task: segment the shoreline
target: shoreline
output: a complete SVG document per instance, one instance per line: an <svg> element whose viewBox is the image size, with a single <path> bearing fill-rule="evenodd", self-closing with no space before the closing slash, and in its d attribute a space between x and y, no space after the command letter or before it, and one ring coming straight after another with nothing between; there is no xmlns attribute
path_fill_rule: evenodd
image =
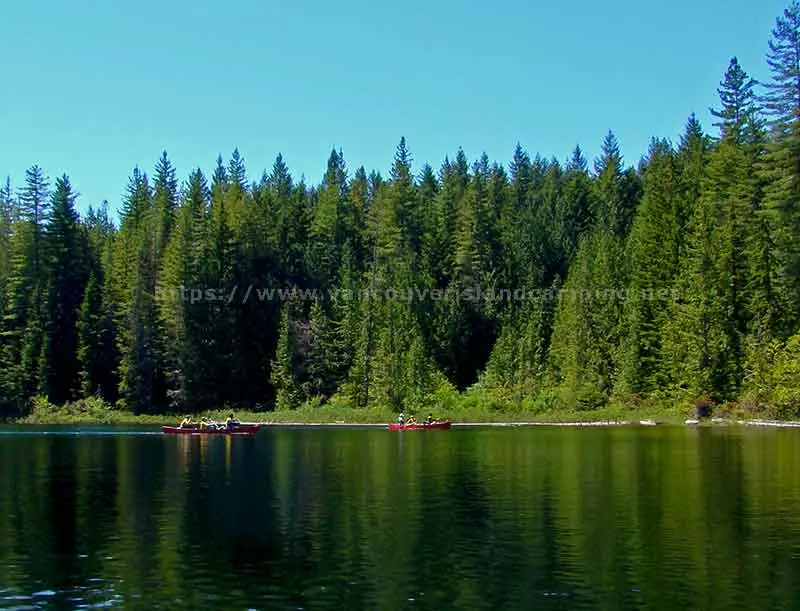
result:
<svg viewBox="0 0 800 611"><path fill-rule="evenodd" d="M676 428L746 427L755 428L800 428L800 421L728 418L712 418L700 421L690 418L679 422L672 419L666 421L657 419L609 420L529 420L507 421L498 420L462 421L451 420L453 429L497 428ZM102 427L107 426L135 426L160 427L166 425L174 425L174 420L166 416L138 416L130 415L126 418L110 419L72 416L68 418L28 418L0 421L0 426L22 426L26 427L69 426ZM343 428L386 429L389 422L320 421L302 420L275 420L252 418L241 418L243 424L260 424L266 428Z"/></svg>

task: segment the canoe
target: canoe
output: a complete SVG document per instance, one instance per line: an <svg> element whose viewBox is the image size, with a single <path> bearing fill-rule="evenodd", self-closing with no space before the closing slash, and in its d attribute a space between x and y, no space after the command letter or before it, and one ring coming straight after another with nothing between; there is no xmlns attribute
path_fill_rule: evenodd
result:
<svg viewBox="0 0 800 611"><path fill-rule="evenodd" d="M449 421L445 421L441 422L436 422L429 424L424 423L416 424L402 424L393 423L388 425L388 430L415 430L438 429L450 429L452 423Z"/></svg>
<svg viewBox="0 0 800 611"><path fill-rule="evenodd" d="M219 429L182 428L175 426L162 426L162 432L165 434L191 435L252 435L258 432L262 425L260 424L241 424L230 429Z"/></svg>

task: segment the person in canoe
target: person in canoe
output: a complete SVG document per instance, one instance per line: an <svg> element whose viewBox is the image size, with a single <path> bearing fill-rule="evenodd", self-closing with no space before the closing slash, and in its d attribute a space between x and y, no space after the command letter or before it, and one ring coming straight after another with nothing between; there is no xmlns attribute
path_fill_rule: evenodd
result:
<svg viewBox="0 0 800 611"><path fill-rule="evenodd" d="M401 425L401 426L405 424L405 420L404 415L402 412L398 415L397 422L397 424Z"/></svg>
<svg viewBox="0 0 800 611"><path fill-rule="evenodd" d="M224 425L224 429L231 429L239 425L241 423L235 417L233 413L230 413L227 418Z"/></svg>
<svg viewBox="0 0 800 611"><path fill-rule="evenodd" d="M426 420L426 424L432 424L438 421L439 420L434 419L431 413L430 412Z"/></svg>
<svg viewBox="0 0 800 611"><path fill-rule="evenodd" d="M406 422L407 425L416 425L417 423L415 418L413 414L411 414L408 418Z"/></svg>
<svg viewBox="0 0 800 611"><path fill-rule="evenodd" d="M194 428L197 426L196 425L193 420L191 415L186 415L179 425L179 428Z"/></svg>
<svg viewBox="0 0 800 611"><path fill-rule="evenodd" d="M206 419L205 417L202 417L200 421L200 428L205 429L214 430L218 428L217 423L213 420Z"/></svg>

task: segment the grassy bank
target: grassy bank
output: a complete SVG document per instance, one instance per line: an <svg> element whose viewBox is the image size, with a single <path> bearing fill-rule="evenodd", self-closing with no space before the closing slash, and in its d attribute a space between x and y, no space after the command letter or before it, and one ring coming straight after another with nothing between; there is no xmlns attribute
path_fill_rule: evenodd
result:
<svg viewBox="0 0 800 611"><path fill-rule="evenodd" d="M561 409L533 410L507 404L502 406L472 400L438 409L420 410L414 414L421 420L430 412L434 417L458 422L491 423L519 422L524 423L566 422L633 421L650 419L669 424L680 424L695 413L691 406L655 404L641 405L613 405L591 410ZM38 397L33 400L30 414L13 422L25 424L114 424L151 425L174 424L180 421L185 413L147 414L135 414L129 411L117 409L99 399L81 400L57 407ZM237 419L247 422L286 423L332 423L375 424L393 422L397 414L388 408L376 407L362 409L339 405L307 405L294 410L253 412L236 410ZM192 414L197 418L204 416L223 422L230 410L221 409ZM731 412L726 417L742 417Z"/></svg>

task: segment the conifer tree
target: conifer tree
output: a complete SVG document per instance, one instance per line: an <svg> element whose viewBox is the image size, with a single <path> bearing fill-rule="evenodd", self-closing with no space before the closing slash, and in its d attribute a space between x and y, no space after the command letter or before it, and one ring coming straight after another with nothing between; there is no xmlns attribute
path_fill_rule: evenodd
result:
<svg viewBox="0 0 800 611"><path fill-rule="evenodd" d="M155 293L157 270L154 254L153 207L152 192L147 175L135 169L129 182L128 193L123 206L121 226L114 266L114 289L116 304L115 314L118 333L118 349L120 357L119 374L119 394L129 409L137 413L156 409L165 403L166 389L163 370L160 365L160 359L158 339L159 333Z"/></svg>
<svg viewBox="0 0 800 611"><path fill-rule="evenodd" d="M228 209L232 197L236 197L230 184L221 182L220 173L216 172L212 183L209 216L204 235L203 262L198 285L204 289L227 292L236 286L235 277L237 259L236 254L235 236ZM202 320L201 327L203 336L202 351L199 357L206 366L207 381L204 390L206 399L212 404L221 405L226 403L226 393L232 392L231 379L233 371L230 365L235 353L235 310L224 298L214 298L209 300L203 300L198 310Z"/></svg>
<svg viewBox="0 0 800 611"><path fill-rule="evenodd" d="M510 287L520 286L532 277L530 257L530 230L533 215L534 181L532 162L527 152L517 143L510 167L510 176L509 203L500 220L499 233L506 259L502 276L504 285Z"/></svg>
<svg viewBox="0 0 800 611"><path fill-rule="evenodd" d="M338 274L338 264L340 257L340 251L345 239L345 210L347 198L346 170L342 155L334 149L328 159L328 168L317 196L310 228L309 242L308 269L314 275L317 286L330 287Z"/></svg>
<svg viewBox="0 0 800 611"><path fill-rule="evenodd" d="M718 90L721 105L720 109L711 109L711 114L720 120L713 125L720 128L720 139L730 139L737 143L742 142L748 124L754 122L756 113L754 87L756 83L741 67L737 58L733 56Z"/></svg>
<svg viewBox="0 0 800 611"><path fill-rule="evenodd" d="M0 191L0 312L5 312L8 278L10 273L11 251L11 241L13 230L13 225L14 205L10 179L7 178L5 185ZM2 329L2 320L0 317L0 329Z"/></svg>
<svg viewBox="0 0 800 611"><path fill-rule="evenodd" d="M42 237L49 210L49 183L40 167L35 165L26 171L26 182L18 198L18 219L14 222L9 248L9 274L6 283L5 309L3 319L3 354L2 359L4 383L9 403L16 412L22 411L24 402L37 391L45 312L43 312L45 300L45 273L42 250Z"/></svg>
<svg viewBox="0 0 800 611"><path fill-rule="evenodd" d="M320 298L316 298L312 303L309 321L310 345L308 350L306 367L308 376L305 386L305 393L308 398L316 397L326 400L334 393L344 376L344 347L342 343L341 327L327 316Z"/></svg>
<svg viewBox="0 0 800 611"><path fill-rule="evenodd" d="M362 165L356 170L348 188L348 195L345 211L344 243L349 250L345 251L343 246L341 258L343 265L351 263L356 271L363 272L370 250L370 237L367 231L367 221L370 210L369 180L365 169Z"/></svg>
<svg viewBox="0 0 800 611"><path fill-rule="evenodd" d="M583 408L594 408L608 400L617 381L619 370L619 351L625 283L621 276L623 254L618 238L601 224L597 229L583 237L557 305L553 329L550 353L550 364L563 396L568 403L576 403Z"/></svg>
<svg viewBox="0 0 800 611"><path fill-rule="evenodd" d="M49 215L49 182L39 165L34 165L26 171L25 184L19 196L19 212L21 219L30 223L32 231L32 242L30 255L31 259L31 270L34 277L41 280L41 241L44 227Z"/></svg>
<svg viewBox="0 0 800 611"><path fill-rule="evenodd" d="M775 245L776 261L779 267L776 282L782 303L779 335L784 338L792 334L800 323L800 246L796 237L800 231L800 166L796 163L800 155L800 36L800 3L794 0L776 21L769 47L767 61L773 77L764 84L767 91L762 101L769 120L770 140L764 166L767 183L765 192L764 211L769 221L771 238Z"/></svg>
<svg viewBox="0 0 800 611"><path fill-rule="evenodd" d="M568 265L577 250L579 239L594 224L593 211L595 207L592 201L591 181L588 172L588 164L580 147L576 146L567 164L559 197L557 215L562 249L564 253L564 264L560 271L560 275L566 275Z"/></svg>
<svg viewBox="0 0 800 611"><path fill-rule="evenodd" d="M680 237L678 231L680 203L676 202L678 179L672 148L668 142L655 140L651 144L644 177L644 194L630 235L631 275L625 310L625 334L621 345L624 351L620 381L621 390L646 395L664 385L659 376L662 357L661 348L661 334L674 277L678 271L675 261L670 261L670 257L678 248L673 242Z"/></svg>
<svg viewBox="0 0 800 611"><path fill-rule="evenodd" d="M112 336L108 318L103 310L102 280L98 278L99 270L93 265L88 279L81 304L77 321L78 343L77 356L80 366L79 379L81 396L85 397L99 395L107 398L113 395L113 380L109 368L109 358L113 359Z"/></svg>
<svg viewBox="0 0 800 611"><path fill-rule="evenodd" d="M356 359L357 349L361 334L361 310L359 306L363 296L363 284L357 266L357 258L348 240L344 246L339 278L332 305L333 311L333 323L336 327L338 332L338 353L341 360L337 373L341 377L340 382L344 382Z"/></svg>
<svg viewBox="0 0 800 611"><path fill-rule="evenodd" d="M155 255L156 263L160 266L174 220L174 216L178 201L178 183L175 169L164 150L156 165L153 198L153 204L155 239Z"/></svg>
<svg viewBox="0 0 800 611"><path fill-rule="evenodd" d="M75 196L67 175L56 180L49 219L43 238L43 251L47 273L45 307L45 323L43 327L42 354L39 366L39 388L51 401L58 404L77 397L79 388L78 335L78 314L82 303L87 277L86 257L88 248L74 205Z"/></svg>
<svg viewBox="0 0 800 611"><path fill-rule="evenodd" d="M102 252L91 252L89 257L96 257L89 265L89 275L83 297L77 322L78 336L78 358L80 365L80 394L85 397L98 395L112 402L115 400L117 382L115 377L116 359L116 350L114 344L114 331L112 315L104 291L106 273L102 262L98 260Z"/></svg>
<svg viewBox="0 0 800 611"><path fill-rule="evenodd" d="M603 141L601 156L595 161L596 187L596 196L594 200L596 209L593 215L602 227L618 236L624 235L629 217L629 211L623 198L622 182L624 169L618 141L612 132L608 132Z"/></svg>
<svg viewBox="0 0 800 611"><path fill-rule="evenodd" d="M296 372L297 360L296 304L288 301L282 309L280 321L279 332L275 356L271 365L271 377L276 393L276 409L293 409L299 407L302 401L302 394L301 383Z"/></svg>
<svg viewBox="0 0 800 611"><path fill-rule="evenodd" d="M304 276L304 256L307 246L308 224L308 213L305 183L294 185L283 158L279 155L275 162L269 179L276 212L276 254L279 264L279 270L287 283L299 284Z"/></svg>
<svg viewBox="0 0 800 611"><path fill-rule="evenodd" d="M203 306L196 297L202 289L201 267L204 263L204 245L208 190L205 178L200 170L196 169L190 175L181 205L176 210L174 224L165 249L164 260L160 271L156 293L161 325L165 333L164 364L169 382L170 403L177 406L190 402L200 403L202 394L194 391L199 382L197 377L203 375L203 365L197 357L198 346L202 341L202 332L197 327L199 322L197 313Z"/></svg>

